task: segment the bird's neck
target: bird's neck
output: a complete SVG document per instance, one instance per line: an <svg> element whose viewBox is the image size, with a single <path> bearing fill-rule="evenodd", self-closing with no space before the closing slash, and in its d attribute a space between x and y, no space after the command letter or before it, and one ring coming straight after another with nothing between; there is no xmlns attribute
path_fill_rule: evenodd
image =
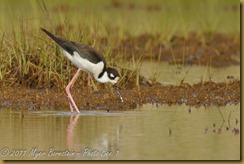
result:
<svg viewBox="0 0 244 164"><path fill-rule="evenodd" d="M98 82L103 83L109 82L110 79L109 78L106 70L105 70L102 72L96 77L95 78Z"/></svg>

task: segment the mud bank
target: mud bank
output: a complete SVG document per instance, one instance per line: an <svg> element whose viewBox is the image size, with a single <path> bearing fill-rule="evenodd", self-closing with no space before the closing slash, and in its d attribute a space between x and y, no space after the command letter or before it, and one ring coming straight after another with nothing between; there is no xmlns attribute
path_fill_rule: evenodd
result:
<svg viewBox="0 0 244 164"><path fill-rule="evenodd" d="M166 104L170 105L175 104L179 105L184 104L191 106L224 106L230 104L240 104L240 81L233 80L226 83L222 83L208 82L191 85L187 84L183 84L180 86L171 86L173 85L166 86L158 84L147 86L146 85L127 90L121 90L126 105L123 106L116 91L112 88L109 90L101 90L97 92L85 91L78 88L73 88L72 94L80 110L132 110L143 104L149 103L157 105ZM27 110L40 110L44 109L55 110L69 110L68 99L65 92L63 91L52 89L31 89L19 87L5 89L1 88L0 105L1 110L8 108Z"/></svg>
<svg viewBox="0 0 244 164"><path fill-rule="evenodd" d="M113 49L113 54L117 54L121 55L122 51L124 57L130 59L133 55L135 56L142 57L142 59L152 59L164 61L167 61L171 64L176 64L197 65L210 65L214 67L224 67L232 65L240 65L240 35L229 35L217 33L205 33L200 35L194 32L192 32L186 37L178 35L174 35L169 42L162 41L161 36L148 34L136 36L128 36L124 39Z"/></svg>

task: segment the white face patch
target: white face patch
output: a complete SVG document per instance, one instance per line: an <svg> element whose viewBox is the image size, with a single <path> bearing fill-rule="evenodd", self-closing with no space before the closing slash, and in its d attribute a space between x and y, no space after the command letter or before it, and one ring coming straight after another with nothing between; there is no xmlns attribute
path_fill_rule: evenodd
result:
<svg viewBox="0 0 244 164"><path fill-rule="evenodd" d="M110 77L114 78L115 77L114 74L110 73Z"/></svg>
<svg viewBox="0 0 244 164"><path fill-rule="evenodd" d="M113 81L115 82L113 82L114 84L118 82L119 78L120 77L116 77Z"/></svg>
<svg viewBox="0 0 244 164"><path fill-rule="evenodd" d="M109 82L113 83L111 84L116 84L118 82L119 78L120 77L117 77L113 80L109 79Z"/></svg>

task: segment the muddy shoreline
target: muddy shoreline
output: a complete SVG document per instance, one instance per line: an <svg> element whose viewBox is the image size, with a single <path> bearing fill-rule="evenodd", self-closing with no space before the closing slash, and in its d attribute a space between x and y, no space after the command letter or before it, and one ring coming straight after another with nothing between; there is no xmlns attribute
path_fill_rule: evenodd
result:
<svg viewBox="0 0 244 164"><path fill-rule="evenodd" d="M234 65L240 65L240 34L230 35L218 33L204 33L200 35L195 32L190 32L187 37L179 35L175 35L167 42L162 42L160 35L155 35L147 34L136 36L131 36L129 35L119 42L117 46L112 50L113 54L117 54L121 55L121 52L126 59L130 59L134 56L140 57L144 60L148 59L152 60L153 59L157 61L166 61L170 64L200 65L208 65L214 67L224 67ZM102 45L107 46L106 37L102 41Z"/></svg>
<svg viewBox="0 0 244 164"><path fill-rule="evenodd" d="M143 104L148 104L160 105L165 104L172 105L174 104L179 105L184 104L197 107L202 106L215 106L236 105L240 103L240 80L232 80L225 83L205 82L192 85L186 84L184 83L179 86L155 84L150 86L145 85L126 90L122 88L121 92L124 98L125 105L123 106L116 91L112 88L105 90L94 91L82 90L78 88L73 88L72 93L73 97L77 104L80 110L132 110ZM69 109L68 99L64 90L50 89L33 89L21 87L12 87L10 88L1 88L0 105L1 110L8 108L27 110L65 110Z"/></svg>

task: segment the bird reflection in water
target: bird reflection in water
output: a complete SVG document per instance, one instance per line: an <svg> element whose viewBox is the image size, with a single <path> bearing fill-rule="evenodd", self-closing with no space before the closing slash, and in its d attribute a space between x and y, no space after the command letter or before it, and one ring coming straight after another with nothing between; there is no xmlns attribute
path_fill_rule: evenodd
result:
<svg viewBox="0 0 244 164"><path fill-rule="evenodd" d="M70 150L74 148L73 142L74 130L78 121L80 115L78 113L77 115L71 114L70 117L70 121L67 128L66 133L66 138L67 148Z"/></svg>

